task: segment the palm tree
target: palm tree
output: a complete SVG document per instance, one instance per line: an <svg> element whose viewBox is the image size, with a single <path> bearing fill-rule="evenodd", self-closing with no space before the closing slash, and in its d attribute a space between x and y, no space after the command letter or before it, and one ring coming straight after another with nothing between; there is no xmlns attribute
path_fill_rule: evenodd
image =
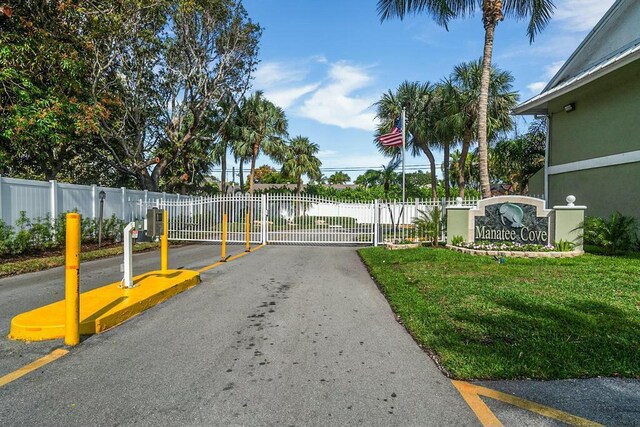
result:
<svg viewBox="0 0 640 427"><path fill-rule="evenodd" d="M307 137L297 136L290 141L285 151L284 159L282 169L282 174L295 178L296 182L296 192L300 194L302 187L302 176L305 175L312 179L319 179L321 175L320 168L321 162L316 156L319 150L319 145L311 142Z"/></svg>
<svg viewBox="0 0 640 427"><path fill-rule="evenodd" d="M244 165L246 161L252 157L253 152L252 145L244 140L240 138L232 142L231 151L234 157L234 161L239 164L239 183L240 191L244 194ZM235 177L233 179L235 182Z"/></svg>
<svg viewBox="0 0 640 427"><path fill-rule="evenodd" d="M212 120L214 129L219 129L217 142L213 147L211 154L215 165L221 165L221 173L220 188L222 193L226 195L227 180L227 155L230 148L238 138L238 130L239 126L238 121L239 109L237 104L233 97L229 96L220 101L219 110L220 114Z"/></svg>
<svg viewBox="0 0 640 427"><path fill-rule="evenodd" d="M436 100L436 92L432 83L406 82L401 83L395 93L388 90L377 103L377 116L380 120L376 135L375 141L380 151L389 155L397 154L402 147L384 147L377 138L382 134L389 132L395 121L400 115L403 107L406 107L406 147L414 157L421 153L425 155L429 161L431 177L432 197L437 199L437 187L436 164L432 148L439 145L438 135L436 131L433 113L437 105Z"/></svg>
<svg viewBox="0 0 640 427"><path fill-rule="evenodd" d="M257 91L243 103L240 114L241 118L241 146L247 144L251 150L251 168L249 178L249 192L253 195L254 175L257 158L261 152L277 158L281 158L284 145L283 139L287 134L287 120L284 111L266 99L261 91ZM246 145L241 152L246 153Z"/></svg>
<svg viewBox="0 0 640 427"><path fill-rule="evenodd" d="M459 167L464 167L471 143L479 137L477 131L480 118L480 99L482 68L480 60L460 64L455 67L450 77L441 83L443 101L442 106L443 116L439 125L453 132L462 143ZM518 97L517 93L512 91L513 76L508 72L492 67L491 68L488 103L489 109L489 116L487 132L490 140L498 133L512 129L513 123L510 113L517 103ZM465 181L465 175L460 169L457 174L458 179L459 197L464 197Z"/></svg>
<svg viewBox="0 0 640 427"><path fill-rule="evenodd" d="M328 183L333 185L340 184L345 184L349 182L351 180L350 176L342 171L338 171L331 175L328 179Z"/></svg>
<svg viewBox="0 0 640 427"><path fill-rule="evenodd" d="M483 197L491 197L488 167L488 111L491 65L495 32L498 23L506 17L518 19L528 19L527 34L531 43L534 39L535 35L545 28L550 19L555 7L553 0L378 0L378 13L382 21L397 17L403 19L407 14L425 12L432 16L437 23L446 28L451 19L473 15L478 6L482 12L482 20L485 30L485 36L479 99L478 118L478 141L480 168L480 176Z"/></svg>
<svg viewBox="0 0 640 427"><path fill-rule="evenodd" d="M401 158L398 156L394 156L386 166L382 164L382 168L380 178L383 188L385 199L388 199L389 192L392 185L397 184L398 180L398 175L395 171L401 162Z"/></svg>

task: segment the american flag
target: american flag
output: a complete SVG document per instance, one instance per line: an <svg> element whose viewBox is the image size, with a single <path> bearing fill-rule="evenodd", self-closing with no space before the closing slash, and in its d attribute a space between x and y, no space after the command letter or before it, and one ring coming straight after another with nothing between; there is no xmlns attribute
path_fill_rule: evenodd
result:
<svg viewBox="0 0 640 427"><path fill-rule="evenodd" d="M380 136L378 139L383 146L398 146L402 145L402 125L401 120L402 119L398 118L395 123L394 127L391 132Z"/></svg>

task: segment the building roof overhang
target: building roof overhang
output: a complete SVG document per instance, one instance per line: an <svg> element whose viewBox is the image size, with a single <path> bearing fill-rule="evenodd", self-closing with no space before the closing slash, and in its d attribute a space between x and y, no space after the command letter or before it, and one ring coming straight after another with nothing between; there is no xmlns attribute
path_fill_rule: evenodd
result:
<svg viewBox="0 0 640 427"><path fill-rule="evenodd" d="M545 89L542 93L524 102L511 112L516 115L548 115L548 104L552 101L606 75L635 61L640 59L640 38L636 43L577 75L549 89Z"/></svg>

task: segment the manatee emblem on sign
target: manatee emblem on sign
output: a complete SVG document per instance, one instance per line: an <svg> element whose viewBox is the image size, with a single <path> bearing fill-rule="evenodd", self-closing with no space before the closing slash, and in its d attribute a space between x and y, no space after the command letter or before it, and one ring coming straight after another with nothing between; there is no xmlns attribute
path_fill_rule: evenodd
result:
<svg viewBox="0 0 640 427"><path fill-rule="evenodd" d="M505 203L500 207L499 212L501 221L503 225L512 227L513 228L521 228L525 226L522 222L524 217L524 213L522 209L518 206L514 204L509 203Z"/></svg>

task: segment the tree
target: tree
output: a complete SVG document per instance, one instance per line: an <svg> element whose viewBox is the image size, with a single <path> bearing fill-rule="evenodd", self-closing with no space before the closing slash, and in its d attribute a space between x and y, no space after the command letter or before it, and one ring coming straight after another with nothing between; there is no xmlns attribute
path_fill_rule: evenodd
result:
<svg viewBox="0 0 640 427"><path fill-rule="evenodd" d="M534 36L544 29L549 21L555 7L553 0L382 0L378 0L378 12L382 21L397 17L403 19L407 14L425 12L433 17L438 24L446 28L451 19L473 15L478 6L482 12L482 20L485 31L484 50L482 64L478 112L478 140L480 171L480 176L483 197L491 197L488 166L488 109L491 65L495 32L498 23L506 17L518 19L529 19L527 32L530 42L534 41Z"/></svg>
<svg viewBox="0 0 640 427"><path fill-rule="evenodd" d="M503 182L511 183L517 193L523 194L527 193L529 179L544 166L546 131L546 119L541 119L532 122L527 133L516 137L499 141L491 151L491 157L492 169L499 180Z"/></svg>
<svg viewBox="0 0 640 427"><path fill-rule="evenodd" d="M249 176L249 192L253 194L254 176L257 158L261 152L281 161L285 145L283 141L287 134L287 120L284 111L266 99L261 91L257 91L243 102L240 113L242 126L241 131L241 141L238 145L242 153L247 154L250 149L251 168Z"/></svg>
<svg viewBox="0 0 640 427"><path fill-rule="evenodd" d="M229 96L240 97L248 87L251 72L255 66L260 29L248 17L241 3L228 0L143 0L122 0L115 2L92 2L86 4L86 27L81 29L86 45L90 47L91 69L90 92L94 106L102 113L97 134L100 149L97 153L101 159L125 174L135 177L141 188L156 190L161 186L185 189L199 184L213 160L210 154L213 145L217 142L219 129L212 129L210 118L224 114L220 104Z"/></svg>
<svg viewBox="0 0 640 427"><path fill-rule="evenodd" d="M458 167L466 167L466 160L472 141L477 140L477 133L479 116L482 69L480 61L472 61L456 65L451 75L441 83L443 98L442 110L444 114L440 125L451 129L462 143ZM513 76L508 72L492 67L490 76L489 97L489 126L487 130L490 140L495 138L498 133L510 130L514 126L510 112L518 102L518 94L512 91ZM464 197L466 173L459 169L456 174L458 181L459 197Z"/></svg>
<svg viewBox="0 0 640 427"><path fill-rule="evenodd" d="M363 174L358 176L354 182L356 185L366 188L370 188L382 185L382 175L381 171L377 170L370 169Z"/></svg>
<svg viewBox="0 0 640 427"><path fill-rule="evenodd" d="M20 1L3 5L0 14L0 117L0 156L3 160L3 173L30 178L51 180L68 177L100 179L102 168L93 173L76 160L87 142L95 124L96 113L84 91L88 81L86 50L77 32L79 21L76 12L78 8L75 4L63 1Z"/></svg>
<svg viewBox="0 0 640 427"><path fill-rule="evenodd" d="M470 188L474 192L478 191L480 187L478 169L478 157L475 151L471 152L463 156L460 150L456 150L450 155L451 171L450 178L452 186L460 185L460 183L463 183L465 190ZM461 193L463 198L465 193L461 191ZM462 177L458 176L462 173Z"/></svg>
<svg viewBox="0 0 640 427"><path fill-rule="evenodd" d="M328 183L332 185L342 185L347 183L351 180L350 176L342 171L339 171L334 173L328 177Z"/></svg>
<svg viewBox="0 0 640 427"><path fill-rule="evenodd" d="M379 140L379 136L390 131L395 121L400 115L403 107L406 107L406 147L413 157L423 153L429 160L433 200L437 198L437 186L436 163L432 148L438 147L440 143L435 122L435 112L437 105L436 99L437 95L434 86L429 83L410 82L406 81L401 83L395 93L388 90L376 104L377 108L377 117L381 120L377 130L375 141L380 151L389 155L401 155L401 147L387 147L382 145Z"/></svg>
<svg viewBox="0 0 640 427"><path fill-rule="evenodd" d="M316 156L319 150L319 146L317 144L310 142L307 137L297 136L290 141L285 150L284 156L284 160L282 168L282 173L295 179L296 185L296 191L299 195L302 190L302 176L306 175L311 178L319 179L322 175L320 170L321 162Z"/></svg>
<svg viewBox="0 0 640 427"><path fill-rule="evenodd" d="M381 178L385 199L388 199L390 189L393 185L397 185L399 182L399 176L395 171L401 162L401 158L397 157L392 158L387 165L382 165Z"/></svg>

